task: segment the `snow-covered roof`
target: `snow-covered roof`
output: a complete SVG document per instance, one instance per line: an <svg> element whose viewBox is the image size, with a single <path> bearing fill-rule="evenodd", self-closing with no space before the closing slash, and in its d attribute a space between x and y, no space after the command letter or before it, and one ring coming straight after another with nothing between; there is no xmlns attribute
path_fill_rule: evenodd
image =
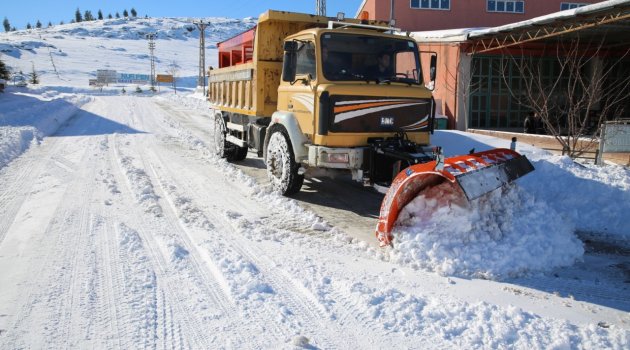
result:
<svg viewBox="0 0 630 350"><path fill-rule="evenodd" d="M459 42L482 37L495 35L500 33L504 33L535 26L547 25L556 22L580 16L590 15L622 6L630 6L630 0L610 0L581 7L557 12L518 22L495 27L479 28L468 28L444 30L411 32L411 36L418 41L429 42Z"/></svg>
<svg viewBox="0 0 630 350"><path fill-rule="evenodd" d="M412 32L410 36L417 41L428 42L460 42L468 40L470 33L478 30L482 30L487 28L461 28L457 29L453 29L441 30L430 31Z"/></svg>

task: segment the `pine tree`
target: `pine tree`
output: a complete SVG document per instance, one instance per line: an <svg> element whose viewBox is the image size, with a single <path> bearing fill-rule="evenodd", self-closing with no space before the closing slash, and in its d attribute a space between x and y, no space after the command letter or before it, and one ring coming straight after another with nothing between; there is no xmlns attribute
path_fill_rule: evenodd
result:
<svg viewBox="0 0 630 350"><path fill-rule="evenodd" d="M52 22L49 21L48 24L48 28L52 27L53 26Z"/></svg>
<svg viewBox="0 0 630 350"><path fill-rule="evenodd" d="M11 29L12 33L13 32L17 31L16 27L14 25Z"/></svg>
<svg viewBox="0 0 630 350"><path fill-rule="evenodd" d="M5 32L9 32L11 28L9 20L8 21L7 17L4 17L3 25L4 27Z"/></svg>
<svg viewBox="0 0 630 350"><path fill-rule="evenodd" d="M75 13L75 22L77 23L82 22L83 19L79 8L78 7Z"/></svg>
<svg viewBox="0 0 630 350"><path fill-rule="evenodd" d="M29 23L27 23L26 29L32 29L32 25Z"/></svg>
<svg viewBox="0 0 630 350"><path fill-rule="evenodd" d="M123 17L128 18L129 16L128 11L125 9L123 12Z"/></svg>
<svg viewBox="0 0 630 350"><path fill-rule="evenodd" d="M113 17L111 13L108 14L108 19L112 19Z"/></svg>
<svg viewBox="0 0 630 350"><path fill-rule="evenodd" d="M120 18L120 16L118 12L116 12L115 16L116 18Z"/></svg>
<svg viewBox="0 0 630 350"><path fill-rule="evenodd" d="M42 29L42 23L38 20L36 24L36 28L40 29L41 27Z"/></svg>
<svg viewBox="0 0 630 350"><path fill-rule="evenodd" d="M60 23L58 24L63 25L66 23L63 21L64 20L60 21Z"/></svg>
<svg viewBox="0 0 630 350"><path fill-rule="evenodd" d="M98 12L98 18L99 20L103 20L104 19L102 11L99 9Z"/></svg>
<svg viewBox="0 0 630 350"><path fill-rule="evenodd" d="M28 81L32 84L39 84L39 76L36 71L34 65L34 63L32 63L32 71L29 75L30 80Z"/></svg>
<svg viewBox="0 0 630 350"><path fill-rule="evenodd" d="M133 17L137 17L137 12L133 7L130 12L131 12L131 16Z"/></svg>
<svg viewBox="0 0 630 350"><path fill-rule="evenodd" d="M0 61L0 79L9 80L10 80L10 73L7 67L3 61L1 59Z"/></svg>

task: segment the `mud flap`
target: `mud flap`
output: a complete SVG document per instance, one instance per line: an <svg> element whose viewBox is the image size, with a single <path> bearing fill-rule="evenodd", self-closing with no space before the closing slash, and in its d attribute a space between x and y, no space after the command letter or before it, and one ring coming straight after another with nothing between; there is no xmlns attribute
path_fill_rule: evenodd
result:
<svg viewBox="0 0 630 350"><path fill-rule="evenodd" d="M392 240L391 232L401 210L418 195L429 187L435 186L445 181L458 184L468 200L472 200L501 187L534 170L534 168L526 157L508 149L496 149L463 156L452 157L445 160L443 165L436 166L436 161L413 165L405 169L396 176L385 197L381 206L379 218L376 229L376 234L381 246L390 245Z"/></svg>

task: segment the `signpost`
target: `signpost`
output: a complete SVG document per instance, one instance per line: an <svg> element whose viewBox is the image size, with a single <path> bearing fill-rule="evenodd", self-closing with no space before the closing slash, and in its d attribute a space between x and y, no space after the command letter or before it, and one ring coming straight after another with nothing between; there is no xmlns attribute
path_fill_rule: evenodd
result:
<svg viewBox="0 0 630 350"><path fill-rule="evenodd" d="M106 70L102 69L104 70L98 70L96 71L97 79L98 83L102 85L107 85L111 83L116 83L117 81L117 72L114 70Z"/></svg>
<svg viewBox="0 0 630 350"><path fill-rule="evenodd" d="M607 122L602 125L598 156L595 163L601 165L603 162L603 153L630 153L630 119L622 120Z"/></svg>
<svg viewBox="0 0 630 350"><path fill-rule="evenodd" d="M123 73L119 73L118 76L117 81L118 83L137 84L149 84L151 80L150 75L144 74Z"/></svg>
<svg viewBox="0 0 630 350"><path fill-rule="evenodd" d="M170 75L158 74L156 80L161 83L173 83L174 80L173 75Z"/></svg>

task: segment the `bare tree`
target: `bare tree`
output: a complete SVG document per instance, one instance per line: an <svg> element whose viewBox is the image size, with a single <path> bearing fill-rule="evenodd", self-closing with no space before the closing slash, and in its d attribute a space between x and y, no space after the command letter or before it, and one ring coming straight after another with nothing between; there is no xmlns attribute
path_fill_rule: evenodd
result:
<svg viewBox="0 0 630 350"><path fill-rule="evenodd" d="M168 66L167 71L173 78L172 86L173 86L174 91L175 95L177 91L177 86L176 81L177 83L178 74L180 70L180 66L179 65L176 61L172 61L170 65Z"/></svg>
<svg viewBox="0 0 630 350"><path fill-rule="evenodd" d="M599 140L598 137L603 121L619 119L627 108L630 100L630 76L627 63L630 56L630 48L626 46L619 46L612 48L605 48L605 36L597 36L590 40L581 40L580 35L567 40L560 40L556 46L555 56L551 61L525 54L521 49L521 56L516 56L506 51L508 59L502 60L502 75L504 82L512 97L519 103L540 116L546 133L554 137L570 157L577 157L588 151L592 151ZM521 86L518 90L507 79L510 69L521 78Z"/></svg>

